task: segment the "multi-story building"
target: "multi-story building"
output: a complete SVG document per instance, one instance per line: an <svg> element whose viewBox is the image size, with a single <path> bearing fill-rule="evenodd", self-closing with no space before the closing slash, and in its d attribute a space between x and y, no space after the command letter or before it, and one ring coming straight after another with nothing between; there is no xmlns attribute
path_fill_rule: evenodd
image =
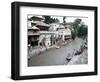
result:
<svg viewBox="0 0 100 82"><path fill-rule="evenodd" d="M40 42L41 43L41 42L46 42L44 44L46 47L49 47L56 44L56 37L55 36L56 36L56 33L52 31L40 31L41 36L40 37L42 37L40 39L43 38L42 40L45 40ZM44 38L43 38L44 37Z"/></svg>
<svg viewBox="0 0 100 82"><path fill-rule="evenodd" d="M38 28L35 26L31 27L28 27L28 44L32 46L33 46L33 47L38 45L40 33L39 32L39 28Z"/></svg>
<svg viewBox="0 0 100 82"><path fill-rule="evenodd" d="M49 47L56 44L57 41L60 40L64 41L70 38L71 38L71 30L69 28L65 29L65 26L63 24L59 23L53 23L49 25L49 24L44 23L44 18L41 16L33 16L28 19L29 20L28 24L30 25L28 27L32 29L27 29L29 30L28 34L29 32L28 36L29 38L28 39L30 44L30 41L33 46L35 45L40 46L44 46ZM35 28L33 30L32 26L33 27Z"/></svg>
<svg viewBox="0 0 100 82"><path fill-rule="evenodd" d="M39 30L40 34L38 44L38 46L47 46L47 47L51 45L51 39L50 41L51 34L54 34L48 31L48 30L50 26L51 25L49 25L45 23L44 22L44 18L41 16L34 16L29 19L31 22L28 23L32 23L28 25L35 26L38 28L39 28L40 32Z"/></svg>
<svg viewBox="0 0 100 82"><path fill-rule="evenodd" d="M60 23L53 23L49 25L52 27L48 28L50 29L48 30L55 31L57 38L62 40L65 41L67 39L71 38L71 30L69 28L65 29L64 25Z"/></svg>
<svg viewBox="0 0 100 82"><path fill-rule="evenodd" d="M73 27L73 23L71 22L69 22L65 24L65 29L69 28L72 32L74 30Z"/></svg>

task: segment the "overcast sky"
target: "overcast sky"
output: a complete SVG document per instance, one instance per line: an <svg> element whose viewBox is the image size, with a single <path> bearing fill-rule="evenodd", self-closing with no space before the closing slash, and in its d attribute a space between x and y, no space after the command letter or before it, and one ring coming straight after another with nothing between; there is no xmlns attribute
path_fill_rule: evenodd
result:
<svg viewBox="0 0 100 82"><path fill-rule="evenodd" d="M69 16L71 17L67 16L66 15L66 20L65 18L66 22L74 22L74 20L78 18L83 20L81 21L84 22L87 26L88 24L88 18L86 17L81 17ZM61 24L63 21L63 16L50 16L53 18L58 18ZM28 19L29 18L33 16L37 16L35 15L28 15Z"/></svg>
<svg viewBox="0 0 100 82"><path fill-rule="evenodd" d="M87 26L88 24L88 18L86 17L67 17L66 15L66 20L65 18L66 22L74 22L74 20L78 18L83 20L81 21L84 22ZM61 24L63 21L63 17L56 17L52 16L52 18L58 18Z"/></svg>

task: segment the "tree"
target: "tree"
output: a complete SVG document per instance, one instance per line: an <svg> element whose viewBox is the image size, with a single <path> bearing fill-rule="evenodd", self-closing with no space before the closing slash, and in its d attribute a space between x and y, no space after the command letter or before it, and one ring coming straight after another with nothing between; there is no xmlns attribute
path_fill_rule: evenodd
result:
<svg viewBox="0 0 100 82"><path fill-rule="evenodd" d="M58 22L60 21L56 18L51 18L51 16L42 16L46 19L45 20L44 22L48 24Z"/></svg>
<svg viewBox="0 0 100 82"><path fill-rule="evenodd" d="M81 24L79 28L78 29L78 37L82 37L82 36L86 37L87 36L88 26L84 24Z"/></svg>
<svg viewBox="0 0 100 82"><path fill-rule="evenodd" d="M60 21L56 18L55 21L57 23Z"/></svg>
<svg viewBox="0 0 100 82"><path fill-rule="evenodd" d="M71 31L71 35L73 40L75 40L76 35L75 32L76 31Z"/></svg>
<svg viewBox="0 0 100 82"><path fill-rule="evenodd" d="M76 29L80 26L78 25L83 21L80 19L76 19L73 24L73 28Z"/></svg>
<svg viewBox="0 0 100 82"><path fill-rule="evenodd" d="M73 26L74 32L73 30L74 34L74 39L78 34L78 30L80 26L82 20L80 19L75 19L74 23L73 21Z"/></svg>
<svg viewBox="0 0 100 82"><path fill-rule="evenodd" d="M66 20L66 15L65 17L64 15L63 20L64 25L66 23L65 18Z"/></svg>
<svg viewBox="0 0 100 82"><path fill-rule="evenodd" d="M73 23L73 27L74 29L72 33L72 39L74 40L76 36L81 37L86 37L87 36L88 26L83 23L82 24L82 19L76 19Z"/></svg>

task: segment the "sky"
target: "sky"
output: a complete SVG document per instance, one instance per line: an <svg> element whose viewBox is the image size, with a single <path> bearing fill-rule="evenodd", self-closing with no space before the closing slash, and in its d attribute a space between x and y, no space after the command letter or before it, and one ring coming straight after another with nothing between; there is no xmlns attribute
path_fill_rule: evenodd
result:
<svg viewBox="0 0 100 82"><path fill-rule="evenodd" d="M65 21L66 19L66 22L74 22L74 20L78 18L83 20L81 21L84 22L87 26L88 24L88 18L86 17L76 17L72 16L74 17L69 16L71 17L66 17ZM61 24L63 21L63 17L56 17L52 16L52 18L58 18Z"/></svg>
<svg viewBox="0 0 100 82"><path fill-rule="evenodd" d="M84 24L88 25L88 18L86 17L81 17L69 16L71 17L67 16L66 15L66 20L65 18L66 22L74 22L74 20L78 18L83 20L81 21L85 23ZM63 21L63 16L52 16L50 17L59 19L59 22L62 23ZM28 19L29 18L33 16L35 15L28 15Z"/></svg>

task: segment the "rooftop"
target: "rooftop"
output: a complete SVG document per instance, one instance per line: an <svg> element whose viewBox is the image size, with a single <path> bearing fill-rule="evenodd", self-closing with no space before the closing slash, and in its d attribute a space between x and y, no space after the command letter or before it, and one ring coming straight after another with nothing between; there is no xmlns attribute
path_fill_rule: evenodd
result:
<svg viewBox="0 0 100 82"><path fill-rule="evenodd" d="M38 20L36 19L40 20L44 20L44 17L40 16L31 16L33 17L29 17L28 20L32 21L33 20Z"/></svg>
<svg viewBox="0 0 100 82"><path fill-rule="evenodd" d="M38 26L50 27L51 26L41 21L34 21L31 23L34 23Z"/></svg>

